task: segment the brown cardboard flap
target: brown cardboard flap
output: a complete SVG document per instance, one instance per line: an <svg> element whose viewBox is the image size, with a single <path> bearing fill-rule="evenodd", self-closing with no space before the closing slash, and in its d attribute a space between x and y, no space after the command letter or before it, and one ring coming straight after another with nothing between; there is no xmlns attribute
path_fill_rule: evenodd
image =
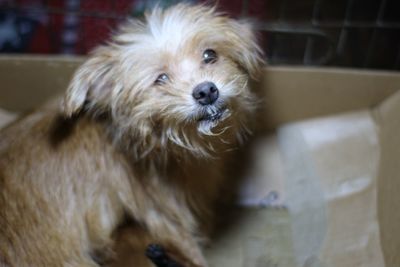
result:
<svg viewBox="0 0 400 267"><path fill-rule="evenodd" d="M390 267L398 265L385 265L382 250L377 209L377 175L380 161L379 130L369 109L357 112L345 113L287 124L278 128L275 136L266 136L257 141L252 147L250 171L246 174L248 182L244 187L242 204L253 206L242 210L238 214L239 219L233 223L233 227L224 231L208 252L208 256L212 267L221 266L248 267L258 266L297 267L352 267L356 266L375 267ZM278 202L264 203L265 197L271 191L277 192ZM274 204L283 204L288 208L279 211L274 208ZM389 221L395 225L388 216Z"/></svg>
<svg viewBox="0 0 400 267"><path fill-rule="evenodd" d="M364 266L373 267L384 266L381 250L377 212L376 189L376 179L379 160L379 141L376 127L370 112L368 110L304 121L286 125L278 131L286 172L287 198L287 204L291 218L294 252L297 266L332 266L343 267Z"/></svg>
<svg viewBox="0 0 400 267"><path fill-rule="evenodd" d="M383 72L363 71L344 69L289 67L274 67L267 69L261 83L264 93L265 110L264 114L270 127L274 128L281 124L289 122L313 117L363 109L376 106L393 93L400 89L400 77L399 73L393 72Z"/></svg>
<svg viewBox="0 0 400 267"><path fill-rule="evenodd" d="M9 111L24 111L29 110L41 104L51 97L56 95L64 91L75 69L82 62L83 58L79 57L45 56L0 56L0 79L1 83L0 92L0 107Z"/></svg>
<svg viewBox="0 0 400 267"><path fill-rule="evenodd" d="M382 249L385 257L386 267L400 266L400 175L400 93L396 93L375 110L376 119L380 129L380 138L381 156L378 179L378 211L380 226Z"/></svg>

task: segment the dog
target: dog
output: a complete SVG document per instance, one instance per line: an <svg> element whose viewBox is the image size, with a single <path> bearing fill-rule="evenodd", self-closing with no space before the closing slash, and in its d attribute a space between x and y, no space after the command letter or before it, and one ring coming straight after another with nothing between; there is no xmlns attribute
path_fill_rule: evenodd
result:
<svg viewBox="0 0 400 267"><path fill-rule="evenodd" d="M135 226L142 248L136 253L145 267L153 265L146 255L157 264L157 255L173 262L173 254L180 255L179 263L164 266L207 266L201 247L214 221L214 207L220 197L221 189L229 182L223 174L233 151L243 143L249 134L258 99L250 86L250 81L256 79L264 65L262 53L251 26L248 22L233 19L216 11L214 6L179 4L164 10L157 8L146 14L144 20L130 20L121 26L109 42L95 49L84 64L77 69L63 97L19 119L0 132L0 265L10 267L62 266L97 267L113 257L114 235L117 228L128 221Z"/></svg>

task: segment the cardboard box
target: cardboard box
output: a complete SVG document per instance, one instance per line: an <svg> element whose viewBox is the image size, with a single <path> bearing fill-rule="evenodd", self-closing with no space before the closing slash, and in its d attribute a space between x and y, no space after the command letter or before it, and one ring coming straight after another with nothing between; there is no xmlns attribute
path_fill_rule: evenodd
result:
<svg viewBox="0 0 400 267"><path fill-rule="evenodd" d="M218 236L207 252L211 266L248 267L381 267L400 267L400 261L400 159L400 73L317 68L285 67L269 67L258 85L264 98L263 106L259 119L260 129L248 147L250 152L246 157L249 163L244 171L246 178L242 186L241 203L233 223ZM45 102L49 98L63 92L75 68L82 62L83 58L11 56L1 56L0 61L0 109L0 126L14 119L14 114L27 111Z"/></svg>

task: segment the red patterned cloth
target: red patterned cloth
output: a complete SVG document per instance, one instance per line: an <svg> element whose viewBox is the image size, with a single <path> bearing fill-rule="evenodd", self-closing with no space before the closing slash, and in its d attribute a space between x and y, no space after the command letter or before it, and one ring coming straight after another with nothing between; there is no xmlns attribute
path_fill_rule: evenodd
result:
<svg viewBox="0 0 400 267"><path fill-rule="evenodd" d="M145 9L150 7L159 1L133 0L101 0L53 0L49 1L31 0L0 1L0 32L6 32L0 35L0 52L9 52L47 54L86 54L95 46L106 41L119 23L129 16L141 16ZM242 14L242 0L219 0L219 8L235 16ZM170 5L179 1L169 0L160 1L164 5ZM253 5L249 12L254 13ZM202 2L192 0L191 2ZM261 3L264 1L255 1Z"/></svg>

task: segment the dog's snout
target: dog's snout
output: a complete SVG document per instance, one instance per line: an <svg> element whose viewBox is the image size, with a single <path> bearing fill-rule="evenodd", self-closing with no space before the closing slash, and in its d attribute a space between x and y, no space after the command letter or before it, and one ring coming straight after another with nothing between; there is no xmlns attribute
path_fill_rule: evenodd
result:
<svg viewBox="0 0 400 267"><path fill-rule="evenodd" d="M214 83L210 82L205 82L198 84L193 90L192 96L199 104L204 105L208 105L212 104L217 100L219 96L219 92L217 87Z"/></svg>

